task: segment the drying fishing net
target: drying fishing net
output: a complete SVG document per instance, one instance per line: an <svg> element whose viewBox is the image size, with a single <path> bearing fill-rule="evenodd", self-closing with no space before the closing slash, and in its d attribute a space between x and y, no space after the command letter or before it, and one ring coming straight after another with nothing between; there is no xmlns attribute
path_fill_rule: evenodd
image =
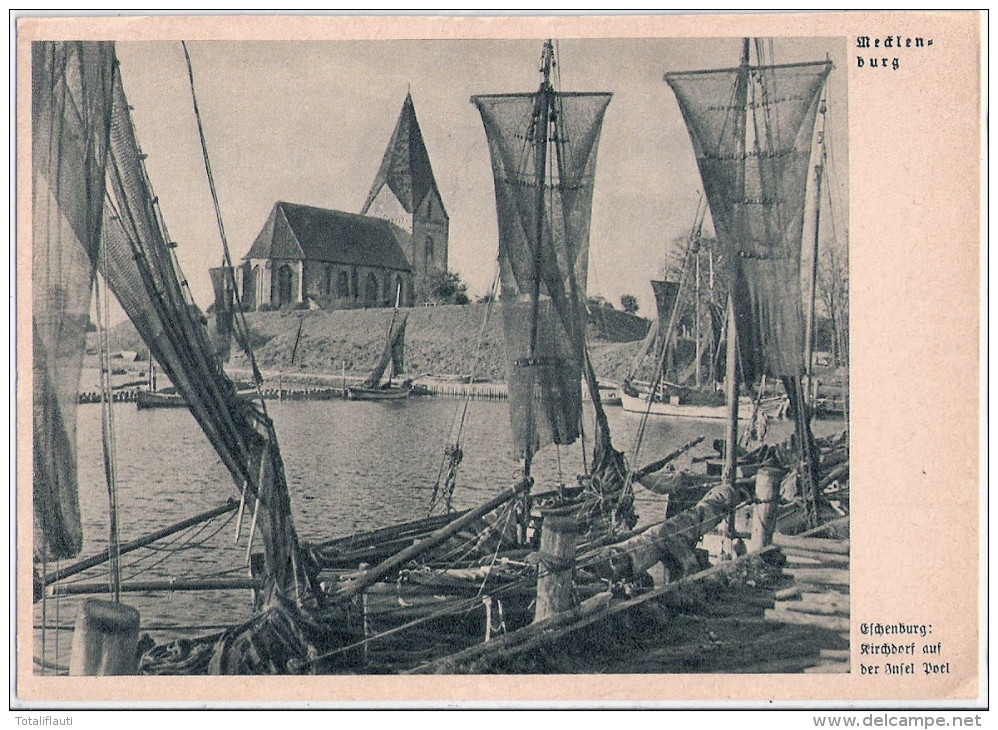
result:
<svg viewBox="0 0 998 730"><path fill-rule="evenodd" d="M732 280L741 363L745 378L751 381L761 374L796 377L803 373L803 322L800 280L800 255L806 190L815 118L821 91L832 64L817 63L667 74L666 79L676 95L691 137L722 254Z"/></svg>
<svg viewBox="0 0 998 730"><path fill-rule="evenodd" d="M589 229L597 150L604 115L611 95L545 92L536 94L477 96L471 99L481 113L491 154L498 214L501 299L507 348L507 375L513 436L519 457L548 443L569 444L578 439L582 412L581 393L585 340ZM532 311L535 295L539 302L535 318Z"/></svg>
<svg viewBox="0 0 998 730"><path fill-rule="evenodd" d="M112 43L34 44L32 48L32 184L33 466L34 552L39 560L65 559L77 555L83 546L78 497L76 455L76 411L94 276L90 256L98 249L104 194L104 168L108 146L108 126L114 58Z"/></svg>
<svg viewBox="0 0 998 730"><path fill-rule="evenodd" d="M34 488L36 554L41 560L70 557L80 551L81 537L76 487L75 408L94 271L99 270L155 358L168 375L256 514L256 526L264 548L267 581L261 594L269 611L285 614L272 625L306 624L319 606L320 595L314 583L314 566L306 566L290 514L290 501L282 462L272 424L261 407L236 395L235 385L224 373L206 328L206 319L194 302L178 264L142 162L112 43L44 42L32 45L33 158ZM224 645L274 644L265 633L256 637L254 624L226 631ZM254 671L252 663L214 661L213 670Z"/></svg>

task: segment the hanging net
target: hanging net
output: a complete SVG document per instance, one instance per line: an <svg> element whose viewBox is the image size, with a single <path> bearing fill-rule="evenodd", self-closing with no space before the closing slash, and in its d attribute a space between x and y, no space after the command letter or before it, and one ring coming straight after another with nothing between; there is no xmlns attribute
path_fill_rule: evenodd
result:
<svg viewBox="0 0 998 730"><path fill-rule="evenodd" d="M752 380L764 373L770 376L800 376L803 372L803 322L800 279L800 253L807 182L814 124L820 93L832 65L828 62L779 66L743 67L723 70L666 74L666 79L676 95L691 138L723 256L732 280L739 348L745 379Z"/></svg>
<svg viewBox="0 0 998 730"><path fill-rule="evenodd" d="M582 412L581 383L584 363L589 229L598 140L610 93L581 94L544 91L534 94L476 96L471 99L481 113L491 154L498 214L501 302L507 351L507 372L512 430L516 453L520 458L548 443L571 444L579 437ZM538 301L534 317L534 295Z"/></svg>
<svg viewBox="0 0 998 730"><path fill-rule="evenodd" d="M32 44L32 185L33 463L34 551L39 560L65 559L77 555L83 547L77 485L76 446L76 407L89 318L93 273L90 257L97 249L100 236L104 194L104 169L108 145L108 123L114 62L112 43Z"/></svg>
<svg viewBox="0 0 998 730"><path fill-rule="evenodd" d="M142 164L112 44L81 42L38 42L32 45L33 245L34 395L33 399L35 548L39 560L70 557L79 552L82 542L76 484L75 409L94 271L98 269L150 350L181 395L241 490L247 490L247 503L258 505L257 524L264 546L268 591L293 605L304 605L315 596L313 581L305 569L291 517L287 485L273 427L261 407L236 395L235 386L223 371L207 331L206 320L193 301L179 267Z"/></svg>

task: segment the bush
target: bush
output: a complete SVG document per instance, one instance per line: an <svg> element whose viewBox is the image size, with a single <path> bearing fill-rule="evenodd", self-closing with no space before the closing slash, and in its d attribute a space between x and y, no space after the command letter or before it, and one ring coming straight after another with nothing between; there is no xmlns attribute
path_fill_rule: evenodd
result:
<svg viewBox="0 0 998 730"><path fill-rule="evenodd" d="M461 280L457 273L449 271L433 271L423 277L422 282L423 297L426 304L451 304L464 305L471 302L467 294L467 286Z"/></svg>
<svg viewBox="0 0 998 730"><path fill-rule="evenodd" d="M636 297L631 294L623 294L620 300L622 309L626 312L632 314L636 314L640 308Z"/></svg>

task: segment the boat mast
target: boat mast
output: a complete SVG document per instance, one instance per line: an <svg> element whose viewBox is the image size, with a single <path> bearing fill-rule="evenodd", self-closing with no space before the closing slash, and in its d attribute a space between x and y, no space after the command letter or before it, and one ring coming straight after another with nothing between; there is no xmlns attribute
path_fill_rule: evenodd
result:
<svg viewBox="0 0 998 730"><path fill-rule="evenodd" d="M736 487L737 475L737 436L739 387L737 373L737 336L733 288L737 283L733 279L729 284L727 319L726 368L725 377L728 411L725 476L728 484L733 491ZM741 62L735 89L735 109L739 117L735 122L739 131L739 141L738 158L743 161L738 174L739 200L744 201L745 185L745 161L747 122L747 101L750 39L744 37ZM739 205L740 216L743 206Z"/></svg>
<svg viewBox="0 0 998 730"><path fill-rule="evenodd" d="M702 355L701 330L700 321L700 283L701 270L700 261L699 240L695 245L695 310L694 314L695 322L695 345L696 347L695 358L696 367L695 372L695 386L699 391L702 387L701 361Z"/></svg>
<svg viewBox="0 0 998 730"><path fill-rule="evenodd" d="M395 321L397 317L400 304L401 286L401 282L399 282L397 286L396 299L392 320L389 330L389 338L391 339ZM394 372L395 363L394 352L394 342L389 342L393 349L393 353L388 368L388 386L390 387L394 376L400 374Z"/></svg>
<svg viewBox="0 0 998 730"><path fill-rule="evenodd" d="M815 168L815 190L814 235L810 279L810 295L806 323L805 346L805 372L807 376L808 390L809 395L812 389L813 373L813 354L816 292L818 269L821 196L825 149L824 140L826 105L826 99L823 94L819 109L820 118L819 130L817 135L818 153Z"/></svg>
<svg viewBox="0 0 998 730"><path fill-rule="evenodd" d="M548 129L553 101L553 90L550 79L553 57L553 42L548 38L543 47L541 65L542 78L535 100L532 125L534 149L534 163L536 184L535 213L536 218L531 299L531 324L529 344L529 361L531 368L536 365L536 352L538 332L539 305L543 235L545 217L545 192L547 157ZM533 393L527 401L527 441L525 451L523 472L525 477L530 477L535 436Z"/></svg>

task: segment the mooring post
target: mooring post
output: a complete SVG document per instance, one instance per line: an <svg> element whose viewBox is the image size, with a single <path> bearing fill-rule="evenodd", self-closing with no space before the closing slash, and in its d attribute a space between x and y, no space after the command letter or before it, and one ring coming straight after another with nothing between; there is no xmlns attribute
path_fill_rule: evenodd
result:
<svg viewBox="0 0 998 730"><path fill-rule="evenodd" d="M572 589L576 548L576 539L579 528L578 521L567 513L555 511L544 511L541 529L535 615L534 621L536 622L570 609L573 603Z"/></svg>
<svg viewBox="0 0 998 730"><path fill-rule="evenodd" d="M138 665L137 645L140 620L139 612L133 607L118 603L92 598L84 601L81 605L74 631L69 668L70 676L96 676L133 675L137 673Z"/></svg>
<svg viewBox="0 0 998 730"><path fill-rule="evenodd" d="M779 497L782 471L776 467L768 466L762 466L756 474L755 485L755 503L753 507L751 534L748 545L749 552L754 552L760 550L771 543L775 525L775 508Z"/></svg>

